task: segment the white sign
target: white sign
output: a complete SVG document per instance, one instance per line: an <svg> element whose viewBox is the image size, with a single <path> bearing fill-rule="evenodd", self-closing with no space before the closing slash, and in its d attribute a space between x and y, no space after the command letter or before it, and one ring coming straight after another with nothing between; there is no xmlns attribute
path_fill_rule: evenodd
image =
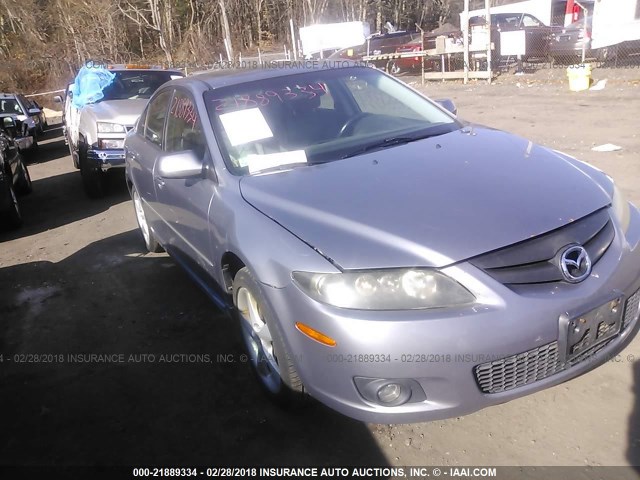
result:
<svg viewBox="0 0 640 480"><path fill-rule="evenodd" d="M273 134L259 108L251 108L253 109L240 110L220 115L219 117L226 133L232 146L236 146L263 139L273 137Z"/></svg>
<svg viewBox="0 0 640 480"><path fill-rule="evenodd" d="M314 25L300 28L299 33L304 55L310 55L325 50L332 50L345 48L355 46L363 45L368 34L368 24L366 28L362 22L343 22L345 23L323 24Z"/></svg>
<svg viewBox="0 0 640 480"><path fill-rule="evenodd" d="M249 167L249 172L252 174L260 171L279 166L296 164L307 163L306 155L304 150L297 150L295 151L283 152L261 155L252 154L247 156L242 159L242 162Z"/></svg>
<svg viewBox="0 0 640 480"><path fill-rule="evenodd" d="M526 55L526 32L523 30L514 31L500 32L500 56L509 56Z"/></svg>

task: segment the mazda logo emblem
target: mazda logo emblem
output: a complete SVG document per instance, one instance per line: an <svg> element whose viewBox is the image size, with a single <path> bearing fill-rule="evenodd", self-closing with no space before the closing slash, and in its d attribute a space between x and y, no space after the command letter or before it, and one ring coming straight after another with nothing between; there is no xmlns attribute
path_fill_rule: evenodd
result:
<svg viewBox="0 0 640 480"><path fill-rule="evenodd" d="M575 245L567 248L563 251L560 257L560 269L565 280L571 283L577 283L586 279L591 274L592 265L588 253L585 248L579 245Z"/></svg>

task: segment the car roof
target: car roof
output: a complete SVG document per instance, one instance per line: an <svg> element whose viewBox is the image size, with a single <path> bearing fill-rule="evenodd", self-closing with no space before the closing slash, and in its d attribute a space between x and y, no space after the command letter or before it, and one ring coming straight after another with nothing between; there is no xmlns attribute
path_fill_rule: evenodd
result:
<svg viewBox="0 0 640 480"><path fill-rule="evenodd" d="M0 98L5 99L13 99L17 97L18 95L19 94L5 93L0 93Z"/></svg>
<svg viewBox="0 0 640 480"><path fill-rule="evenodd" d="M233 69L220 69L197 73L190 76L171 81L172 85L186 85L190 84L195 80L202 82L212 89L255 81L282 77L310 72L330 70L335 68L336 62L341 67L369 68L350 61L344 60L335 61L331 60L309 60L311 61L289 62L284 62L281 67L269 68Z"/></svg>

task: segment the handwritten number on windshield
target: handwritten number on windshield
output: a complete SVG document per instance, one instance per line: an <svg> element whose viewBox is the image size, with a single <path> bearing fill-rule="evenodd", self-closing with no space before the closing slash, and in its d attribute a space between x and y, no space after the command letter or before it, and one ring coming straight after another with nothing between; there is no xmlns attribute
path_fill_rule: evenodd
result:
<svg viewBox="0 0 640 480"><path fill-rule="evenodd" d="M312 99L327 92L326 85L320 82L304 85L287 86L280 89L267 90L259 93L245 94L239 94L229 97L218 99L213 99L215 107L215 111L219 113L247 108L263 107L269 105L272 101L285 102L296 99L300 97L308 99Z"/></svg>

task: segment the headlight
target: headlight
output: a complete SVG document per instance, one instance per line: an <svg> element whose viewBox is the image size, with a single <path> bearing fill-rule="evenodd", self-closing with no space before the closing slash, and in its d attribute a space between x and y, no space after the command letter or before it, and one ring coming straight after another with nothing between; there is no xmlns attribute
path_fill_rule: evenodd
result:
<svg viewBox="0 0 640 480"><path fill-rule="evenodd" d="M432 269L395 269L391 270L381 270L327 274L306 272L293 272L293 279L300 288L314 300L342 308L372 310L401 310L438 308L465 305L473 302L476 298L459 283L447 276Z"/></svg>
<svg viewBox="0 0 640 480"><path fill-rule="evenodd" d="M124 146L124 139L99 139L98 141L98 145L100 149L122 149Z"/></svg>
<svg viewBox="0 0 640 480"><path fill-rule="evenodd" d="M98 133L125 133L125 129L123 125L112 123L101 122L97 122L97 129Z"/></svg>
<svg viewBox="0 0 640 480"><path fill-rule="evenodd" d="M619 223L622 229L626 234L630 221L630 210L628 202L622 193L614 183L614 190L612 198L612 208L613 214Z"/></svg>

